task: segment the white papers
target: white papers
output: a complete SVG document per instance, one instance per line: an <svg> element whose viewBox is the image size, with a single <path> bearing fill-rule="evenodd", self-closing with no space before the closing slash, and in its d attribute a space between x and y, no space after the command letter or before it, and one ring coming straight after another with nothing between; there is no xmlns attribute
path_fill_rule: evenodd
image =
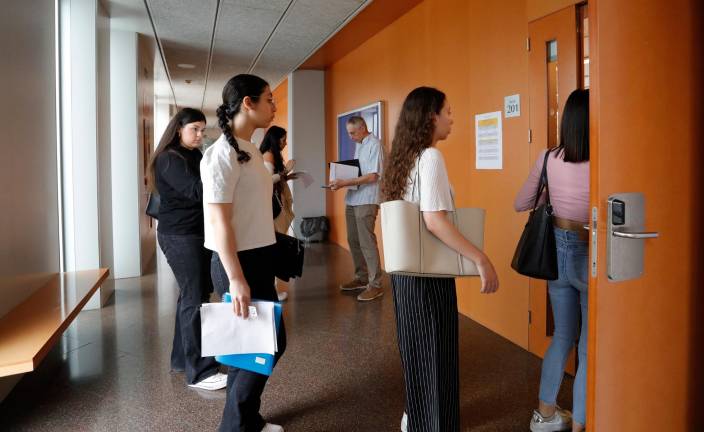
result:
<svg viewBox="0 0 704 432"><path fill-rule="evenodd" d="M277 350L277 342L273 302L256 301L251 303L257 310L256 317L251 316L247 319L234 315L232 303L204 303L201 307L201 355L205 357L219 355L262 353L273 355Z"/></svg>
<svg viewBox="0 0 704 432"><path fill-rule="evenodd" d="M502 115L501 111L475 115L475 121L476 169L502 169Z"/></svg>
<svg viewBox="0 0 704 432"><path fill-rule="evenodd" d="M307 188L312 184L313 184L315 180L314 179L307 171L303 170L299 171L293 171L288 174L297 176L295 180L300 180L302 181L305 188Z"/></svg>
<svg viewBox="0 0 704 432"><path fill-rule="evenodd" d="M337 180L343 180L354 179L359 177L359 167L355 166L336 163L332 162L330 165L330 174L329 178L330 182ZM357 190L359 186L351 186L347 189Z"/></svg>

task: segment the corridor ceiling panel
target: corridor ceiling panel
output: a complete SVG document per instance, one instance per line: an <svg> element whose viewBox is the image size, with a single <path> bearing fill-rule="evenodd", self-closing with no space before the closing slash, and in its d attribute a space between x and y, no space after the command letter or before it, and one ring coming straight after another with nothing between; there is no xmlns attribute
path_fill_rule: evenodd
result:
<svg viewBox="0 0 704 432"><path fill-rule="evenodd" d="M262 76L274 87L373 0L141 0L119 0L111 3L132 4L136 9L142 1L147 6L163 52L178 106L202 108L208 117L208 124L215 124L214 111L221 102L221 90L229 78L240 73L252 73Z"/></svg>

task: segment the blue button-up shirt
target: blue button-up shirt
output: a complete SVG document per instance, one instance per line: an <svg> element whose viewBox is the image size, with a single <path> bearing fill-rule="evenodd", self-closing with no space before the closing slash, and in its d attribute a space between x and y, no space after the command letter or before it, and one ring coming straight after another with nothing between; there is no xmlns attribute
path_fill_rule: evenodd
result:
<svg viewBox="0 0 704 432"><path fill-rule="evenodd" d="M355 153L355 159L359 160L362 176L373 173L377 174L381 177L383 168L384 158L384 149L378 138L370 134L362 140L362 142L356 144ZM346 196L346 204L350 206L354 206L374 204L378 205L380 201L380 181L373 183L359 185L357 190L348 189Z"/></svg>

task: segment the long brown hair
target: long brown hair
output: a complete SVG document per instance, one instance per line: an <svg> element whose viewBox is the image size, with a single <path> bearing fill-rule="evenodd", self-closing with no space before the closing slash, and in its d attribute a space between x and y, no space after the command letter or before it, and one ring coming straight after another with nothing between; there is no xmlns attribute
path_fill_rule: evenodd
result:
<svg viewBox="0 0 704 432"><path fill-rule="evenodd" d="M434 116L440 114L446 99L445 94L437 89L429 87L418 87L409 93L405 100L396 126L390 154L386 161L381 184L382 193L386 201L402 199L407 185L407 179L416 160L424 150L432 145L433 135L435 131Z"/></svg>
<svg viewBox="0 0 704 432"><path fill-rule="evenodd" d="M283 173L285 169L281 148L281 140L287 135L287 131L279 126L273 125L267 131L260 145L259 149L261 153L271 152L274 160L274 171L277 175ZM276 182L274 186L275 191L280 194L283 192L283 182Z"/></svg>
<svg viewBox="0 0 704 432"><path fill-rule="evenodd" d="M175 150L180 144L179 130L188 124L196 122L206 122L206 117L200 110L192 108L183 108L171 119L164 132L157 147L151 157L146 171L148 190L155 193L158 192L156 187L155 172L156 161L159 155L166 151Z"/></svg>

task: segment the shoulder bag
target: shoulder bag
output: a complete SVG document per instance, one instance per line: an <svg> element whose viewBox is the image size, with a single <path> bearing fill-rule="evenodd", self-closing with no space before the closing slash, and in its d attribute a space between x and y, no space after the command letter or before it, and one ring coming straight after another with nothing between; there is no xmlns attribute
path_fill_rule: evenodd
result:
<svg viewBox="0 0 704 432"><path fill-rule="evenodd" d="M550 149L546 153L533 208L529 215L528 219L512 260L511 267L520 274L538 279L553 280L558 279L558 269L556 243L553 225L553 209L550 202L547 172L547 167ZM545 190L546 198L545 203L538 206L539 199Z"/></svg>

